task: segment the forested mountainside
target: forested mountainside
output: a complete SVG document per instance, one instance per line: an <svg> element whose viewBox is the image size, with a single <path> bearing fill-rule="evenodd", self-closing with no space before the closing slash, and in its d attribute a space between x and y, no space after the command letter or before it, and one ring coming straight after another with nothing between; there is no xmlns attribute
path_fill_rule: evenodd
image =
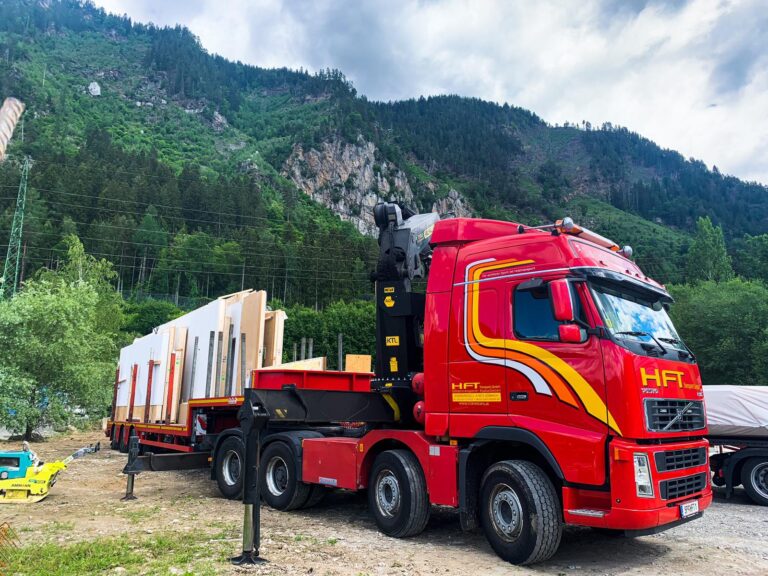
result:
<svg viewBox="0 0 768 576"><path fill-rule="evenodd" d="M478 215L537 223L567 214L622 243L632 243L641 266L665 282L682 282L683 259L698 216L710 215L734 248L762 241L750 237L768 232L768 189L721 174L619 127L581 125L551 126L529 111L454 95L387 103L372 102L361 96L339 71L308 72L254 67L208 54L189 30L138 24L75 0L3 0L0 6L0 95L15 95L27 103L28 110L11 149L11 159L0 166L0 238L7 238L18 184L20 159L27 154L33 159L25 229L25 274L58 260L63 235L76 232L90 253L112 260L119 274L119 287L126 296L149 293L206 299L244 287L264 288L285 301L319 306L369 293L368 274L376 254L370 210L379 198L395 198L421 211L434 209L446 215ZM737 271L743 258L734 252Z"/></svg>

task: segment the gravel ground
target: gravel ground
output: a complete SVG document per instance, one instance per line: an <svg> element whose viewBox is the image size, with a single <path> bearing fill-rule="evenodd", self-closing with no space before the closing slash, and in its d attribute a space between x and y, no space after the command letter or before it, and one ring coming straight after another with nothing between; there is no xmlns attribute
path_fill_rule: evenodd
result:
<svg viewBox="0 0 768 576"><path fill-rule="evenodd" d="M261 554L271 562L249 571L217 561L211 570L208 556L205 573L236 574L406 575L531 574L713 575L768 574L768 508L755 505L740 491L729 501L719 495L702 518L658 535L629 539L601 535L589 529L566 528L559 552L548 562L528 568L513 567L497 558L481 534L462 534L455 511L435 507L425 533L408 540L388 539L377 532L362 495L334 493L314 509L283 514L264 508L262 516L263 544ZM79 542L127 536L135 538L168 533L213 543L222 554L238 552L242 510L240 503L220 499L206 471L140 474L136 483L137 501L120 502L126 483L120 472L126 456L107 450L75 462L65 471L47 499L34 505L8 505L0 508L0 521L9 521L17 531L23 547L48 541L64 547ZM99 433L67 435L33 447L45 459L64 457L83 444L104 439ZM185 567L160 573L199 573L195 559L188 559ZM118 568L113 573L126 573Z"/></svg>

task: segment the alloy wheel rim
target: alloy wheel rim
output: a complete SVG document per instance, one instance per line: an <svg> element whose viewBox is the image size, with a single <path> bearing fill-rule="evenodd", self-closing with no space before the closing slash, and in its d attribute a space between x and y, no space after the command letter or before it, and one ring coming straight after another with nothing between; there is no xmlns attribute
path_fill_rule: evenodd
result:
<svg viewBox="0 0 768 576"><path fill-rule="evenodd" d="M495 532L504 540L508 542L513 542L519 537L522 531L523 523L523 516L521 503L516 493L509 485L503 483L495 486L491 496L489 504L490 510L490 516Z"/></svg>

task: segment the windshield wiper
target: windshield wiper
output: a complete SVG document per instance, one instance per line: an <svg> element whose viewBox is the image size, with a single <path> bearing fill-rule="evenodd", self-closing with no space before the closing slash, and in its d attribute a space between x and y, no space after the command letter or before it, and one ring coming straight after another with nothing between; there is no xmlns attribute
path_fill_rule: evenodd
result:
<svg viewBox="0 0 768 576"><path fill-rule="evenodd" d="M678 338L668 337L660 337L659 340L672 344L680 344L685 348L685 352L681 351L678 351L678 354L681 355L685 354L686 355L694 360L695 360L695 356L688 346L683 341Z"/></svg>
<svg viewBox="0 0 768 576"><path fill-rule="evenodd" d="M660 350L663 355L667 355L667 350L656 337L649 333L641 331L623 331L619 332L615 332L614 335L625 335L638 337L639 336L643 336L650 337L656 344Z"/></svg>

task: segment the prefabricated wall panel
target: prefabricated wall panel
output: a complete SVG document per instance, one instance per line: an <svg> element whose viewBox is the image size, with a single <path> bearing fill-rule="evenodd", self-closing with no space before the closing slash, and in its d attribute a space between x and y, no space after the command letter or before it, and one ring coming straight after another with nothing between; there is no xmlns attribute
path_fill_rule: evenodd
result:
<svg viewBox="0 0 768 576"><path fill-rule="evenodd" d="M239 366L240 360L241 326L243 323L242 313L244 300L240 300L227 305L226 310L226 314L230 321L230 326L225 339L228 350L225 377L225 396L233 396L238 394L237 390L240 383L240 370Z"/></svg>
<svg viewBox="0 0 768 576"><path fill-rule="evenodd" d="M266 367L282 365L284 325L288 315L282 310L271 311L266 313L266 317L264 333L265 350L263 366Z"/></svg>
<svg viewBox="0 0 768 576"><path fill-rule="evenodd" d="M247 379L252 369L261 368L264 348L264 325L267 312L267 294L263 289L256 292L252 292L244 298L241 305L240 322L236 333L240 340L245 339L245 363L238 361L237 394L241 394L243 390L248 384ZM238 356L243 347L242 342L238 342ZM245 372L245 382L242 381Z"/></svg>
<svg viewBox="0 0 768 576"><path fill-rule="evenodd" d="M219 340L221 347L221 352L218 359L219 365L217 368L216 397L222 397L227 395L227 372L231 342L230 334L231 320L228 316L225 316L219 336Z"/></svg>
<svg viewBox="0 0 768 576"><path fill-rule="evenodd" d="M225 302L219 299L158 327L159 331L171 326L183 327L187 329L187 343L184 360L183 377L183 389L188 389L188 398L205 398L208 394L208 385L212 386L216 370L213 364L216 358L218 342L218 334L225 310ZM209 367L209 348L212 344L213 356ZM214 333L212 343L210 335L211 330ZM212 374L209 382L208 373ZM197 346L195 349L195 339L197 339ZM194 380L192 371L194 365Z"/></svg>
<svg viewBox="0 0 768 576"><path fill-rule="evenodd" d="M282 310L266 312L267 292L246 290L220 298L200 308L155 328L153 333L139 338L121 350L118 370L115 415L117 420L125 420L131 411L130 402L133 370L136 366L136 375L132 419L137 421L160 422L185 423L189 400L217 396L240 395L249 382L251 371L266 365L280 365L282 358L282 342L286 315ZM148 389L150 371L152 375L150 393ZM325 363L318 359L313 365L318 366Z"/></svg>

